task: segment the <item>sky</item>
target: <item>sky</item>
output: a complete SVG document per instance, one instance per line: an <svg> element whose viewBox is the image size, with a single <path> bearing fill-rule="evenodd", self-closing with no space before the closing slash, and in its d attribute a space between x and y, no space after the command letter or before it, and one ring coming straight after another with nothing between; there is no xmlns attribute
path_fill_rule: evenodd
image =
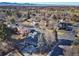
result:
<svg viewBox="0 0 79 59"><path fill-rule="evenodd" d="M79 5L79 0L0 0L0 2L5 2L18 3L30 3L43 4L49 4L62 5L75 5L75 6ZM59 2L60 2L60 3L59 4Z"/></svg>
<svg viewBox="0 0 79 59"><path fill-rule="evenodd" d="M12 2L23 3L28 2L32 3L36 3L37 1L37 3L44 2L77 2L78 1L79 3L79 0L0 0L0 2Z"/></svg>

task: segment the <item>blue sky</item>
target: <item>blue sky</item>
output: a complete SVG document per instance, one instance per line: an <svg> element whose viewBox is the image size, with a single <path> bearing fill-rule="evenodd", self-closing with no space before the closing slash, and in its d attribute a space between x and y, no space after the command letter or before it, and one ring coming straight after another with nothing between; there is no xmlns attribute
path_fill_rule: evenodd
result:
<svg viewBox="0 0 79 59"><path fill-rule="evenodd" d="M75 6L79 5L79 2L39 2L39 4L48 4L52 5L50 4L59 5L75 5ZM37 2L36 4L38 4Z"/></svg>
<svg viewBox="0 0 79 59"><path fill-rule="evenodd" d="M23 2L21 3L28 2L34 3L37 2L79 2L79 0L0 0L0 2L19 2L17 3Z"/></svg>
<svg viewBox="0 0 79 59"><path fill-rule="evenodd" d="M20 3L30 3L43 4L48 4L51 5L49 4L60 5L75 5L75 6L79 5L79 2L75 2L79 0L0 0L0 2L10 2L15 3L13 2Z"/></svg>

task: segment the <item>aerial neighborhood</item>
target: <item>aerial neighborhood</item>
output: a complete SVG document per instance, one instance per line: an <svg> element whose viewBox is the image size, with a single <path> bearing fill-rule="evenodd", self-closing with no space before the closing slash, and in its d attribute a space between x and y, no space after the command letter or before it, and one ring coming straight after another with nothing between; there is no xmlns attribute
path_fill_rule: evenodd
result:
<svg viewBox="0 0 79 59"><path fill-rule="evenodd" d="M65 7L61 6L0 6L0 56L62 56L60 55L65 56L79 56L79 7L77 6L63 6Z"/></svg>

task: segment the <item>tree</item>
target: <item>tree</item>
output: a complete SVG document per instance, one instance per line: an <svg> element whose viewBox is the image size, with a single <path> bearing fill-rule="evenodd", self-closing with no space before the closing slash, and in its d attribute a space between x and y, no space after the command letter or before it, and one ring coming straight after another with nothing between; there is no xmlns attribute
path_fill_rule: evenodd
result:
<svg viewBox="0 0 79 59"><path fill-rule="evenodd" d="M73 15L72 17L72 21L79 22L79 18L78 20L79 16L77 15Z"/></svg>
<svg viewBox="0 0 79 59"><path fill-rule="evenodd" d="M27 18L28 19L30 19L30 11L28 11Z"/></svg>
<svg viewBox="0 0 79 59"><path fill-rule="evenodd" d="M57 31L58 30L54 29L55 39L58 43L58 36Z"/></svg>
<svg viewBox="0 0 79 59"><path fill-rule="evenodd" d="M21 13L17 12L16 14L19 19L22 15Z"/></svg>
<svg viewBox="0 0 79 59"><path fill-rule="evenodd" d="M8 30L6 25L2 22L0 24L0 41L7 39L9 32L9 30Z"/></svg>
<svg viewBox="0 0 79 59"><path fill-rule="evenodd" d="M79 45L79 38L78 38L74 40L72 44L75 45Z"/></svg>
<svg viewBox="0 0 79 59"><path fill-rule="evenodd" d="M14 18L10 20L13 25L15 23L15 19Z"/></svg>
<svg viewBox="0 0 79 59"><path fill-rule="evenodd" d="M7 11L6 14L10 16L12 16L12 12L11 11Z"/></svg>
<svg viewBox="0 0 79 59"><path fill-rule="evenodd" d="M7 35L5 31L6 31L6 26L2 23L4 22L0 22L0 41L5 39L6 35Z"/></svg>
<svg viewBox="0 0 79 59"><path fill-rule="evenodd" d="M53 19L57 20L55 19L57 19L56 15L53 15Z"/></svg>

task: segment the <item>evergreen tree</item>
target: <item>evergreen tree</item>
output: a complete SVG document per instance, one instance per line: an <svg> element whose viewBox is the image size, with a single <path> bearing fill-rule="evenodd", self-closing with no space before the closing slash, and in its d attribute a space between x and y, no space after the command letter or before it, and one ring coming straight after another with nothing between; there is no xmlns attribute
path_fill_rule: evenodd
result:
<svg viewBox="0 0 79 59"><path fill-rule="evenodd" d="M30 19L30 11L28 9L27 19Z"/></svg>
<svg viewBox="0 0 79 59"><path fill-rule="evenodd" d="M14 18L10 20L13 25L15 23L15 19Z"/></svg>
<svg viewBox="0 0 79 59"><path fill-rule="evenodd" d="M55 36L55 40L58 41L58 36L57 31L58 30L54 29Z"/></svg>
<svg viewBox="0 0 79 59"><path fill-rule="evenodd" d="M72 44L75 45L79 45L79 38L78 38L74 40Z"/></svg>
<svg viewBox="0 0 79 59"><path fill-rule="evenodd" d="M0 41L5 39L6 34L7 35L5 31L6 31L6 26L2 23L4 22L0 22Z"/></svg>

